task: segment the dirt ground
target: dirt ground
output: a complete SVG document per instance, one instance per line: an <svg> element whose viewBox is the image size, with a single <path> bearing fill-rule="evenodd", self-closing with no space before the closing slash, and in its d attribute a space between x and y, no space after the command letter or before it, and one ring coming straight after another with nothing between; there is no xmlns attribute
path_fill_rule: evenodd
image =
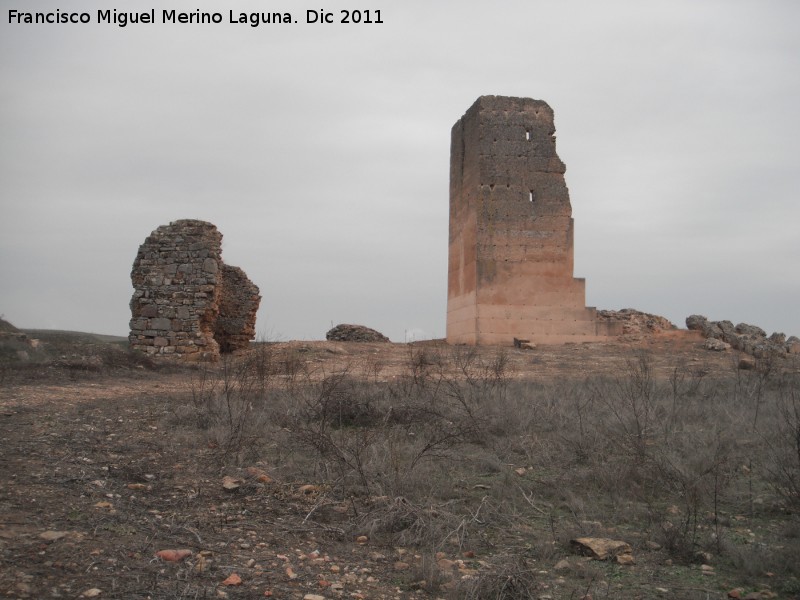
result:
<svg viewBox="0 0 800 600"><path fill-rule="evenodd" d="M0 386L0 595L11 598L307 598L430 598L430 566L420 549L389 546L361 536L347 523L354 513L366 509L345 503L323 506L318 481L276 477L274 465L256 464L234 467L220 465L213 447L202 447L173 428L174 406L191 396L191 371L131 367L103 371L43 367L20 375L7 375ZM737 355L704 351L700 337L683 331L606 343L502 350L509 377L542 381L615 373L641 352L650 354L659 377L668 377L678 365L713 376L735 370ZM355 362L370 365L379 378L398 377L414 352L449 353L452 348L434 342L409 345L314 342L290 342L274 345L303 361L308 372L323 374L339 372ZM660 557L649 566L647 557L639 557L640 578L605 591L608 598L719 598L725 582L710 585L701 575L692 579ZM591 581L565 577L554 567L562 557L554 555L552 563L541 565L538 598L582 598ZM464 578L481 569L488 556L470 548L448 547L434 555L439 567ZM155 555L161 550L190 550L181 561L168 561ZM614 582L616 566L604 566L603 577ZM487 357L498 354L496 348L480 348Z"/></svg>

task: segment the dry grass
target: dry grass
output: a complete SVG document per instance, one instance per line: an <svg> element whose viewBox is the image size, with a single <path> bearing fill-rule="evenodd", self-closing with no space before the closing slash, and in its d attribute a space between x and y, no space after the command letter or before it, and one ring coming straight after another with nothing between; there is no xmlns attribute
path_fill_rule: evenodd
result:
<svg viewBox="0 0 800 600"><path fill-rule="evenodd" d="M763 361L754 370L711 370L698 362L675 360L669 369L666 357L633 352L603 374L563 376L564 364L556 377L531 379L538 355L431 345L408 345L398 360L376 351L353 356L331 345L327 350L302 345L258 344L251 353L181 372L182 390L166 393L148 419L162 442L147 442L142 457L160 448L185 458L202 456L206 463L194 465L196 481L175 519L177 534L191 540L181 527L195 528L207 537L216 531L201 501L214 485L212 472L239 473L252 464L262 465L277 482L267 491L248 480L237 494L214 501L214 509L240 515L259 515L252 526L346 544L362 534L383 549L408 548L410 569L381 575L405 591L449 598L602 598L658 598L660 586L683 598L723 597L729 588L766 589L789 599L800 591L800 375L778 360ZM631 543L637 560L636 569L572 558L567 569L555 573L554 564L571 555L568 540L581 536L613 537ZM150 372L149 366L122 359L119 366L105 358L103 368ZM273 495L300 507L300 518L276 510ZM314 494L296 499L298 483L314 483ZM700 575L699 563L710 563L717 572L714 579ZM99 374L61 367L61 372L99 378ZM442 567L440 555L458 563Z"/></svg>
<svg viewBox="0 0 800 600"><path fill-rule="evenodd" d="M352 503L351 534L364 533L392 544L419 547L428 556L455 546L510 557L458 586L458 598L527 598L534 578L524 558L546 561L576 535L617 535L631 540L640 552L658 543L678 565L706 562L729 566L754 582L768 570L791 588L800 576L800 546L797 542L800 474L800 378L771 364L746 372L732 369L728 377L708 377L704 371L678 365L667 378L656 377L648 354L633 356L618 375L535 384L510 376L504 351L486 357L466 348L410 348L403 374L384 380L375 364L349 364L333 373L311 372L289 357L270 355L266 348L233 367L202 374L206 386L193 405L203 429L216 426L221 461L263 460L284 478L322 481L331 501ZM756 536L742 537L740 521L761 529Z"/></svg>

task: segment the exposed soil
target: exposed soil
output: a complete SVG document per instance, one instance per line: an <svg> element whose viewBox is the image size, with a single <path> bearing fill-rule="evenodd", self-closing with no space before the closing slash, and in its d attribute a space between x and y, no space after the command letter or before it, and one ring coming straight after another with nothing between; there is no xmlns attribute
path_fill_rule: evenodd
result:
<svg viewBox="0 0 800 600"><path fill-rule="evenodd" d="M363 534L355 524L376 503L402 503L403 499L379 498L327 501L319 481L295 478L276 464L221 465L217 447L203 445L175 425L176 406L190 402L195 369L154 370L135 365L106 370L79 363L61 367L46 365L5 373L0 389L0 594L13 598L259 598L387 598L442 597L452 593L453 583L492 567L503 547L503 535L480 547L445 546L437 549L398 546ZM642 540L635 548L636 566L586 562L559 545L537 568L535 598L582 598L589 589L599 598L596 582L603 580L608 598L721 598L738 583L736 572L722 570L705 577L698 566L678 566L654 545L649 551ZM678 366L711 377L732 373L738 358L734 354L704 351L699 334L677 331L607 343L501 350L507 375L516 379L546 382L618 373L642 352L651 356L657 377L668 378ZM355 363L371 365L372 374L385 380L400 376L414 356L463 352L435 342L411 344L316 342L292 342L273 345L316 377L343 371ZM516 541L528 535L530 544L539 544L548 524L545 520L524 531L509 529L504 535ZM176 563L162 560L156 551L187 548L192 554ZM779 585L766 574L759 579L764 598ZM769 521L750 522L743 516L743 525L770 531ZM496 347L476 350L488 360L499 355ZM608 536L637 536L608 525ZM502 575L515 582L512 563ZM222 480L227 475L235 479L226 490Z"/></svg>

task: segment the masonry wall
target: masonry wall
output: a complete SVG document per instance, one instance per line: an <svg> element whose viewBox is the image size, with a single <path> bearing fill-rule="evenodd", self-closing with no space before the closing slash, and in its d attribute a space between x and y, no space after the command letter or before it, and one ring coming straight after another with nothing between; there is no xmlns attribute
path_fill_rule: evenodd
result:
<svg viewBox="0 0 800 600"><path fill-rule="evenodd" d="M197 220L180 220L161 227L152 232L138 250L131 274L134 293L130 303L131 315L129 341L131 348L156 357L198 360L216 360L221 351L231 351L246 347L254 335L256 314L260 301L259 290L240 269L226 265L221 260L221 234L213 224Z"/></svg>
<svg viewBox="0 0 800 600"><path fill-rule="evenodd" d="M553 111L545 102L524 98L485 96L480 98L453 127L451 135L450 220L447 340L452 343L481 344L512 344L514 337L540 343L597 340L616 333L614 326L596 321L594 309L585 307L585 281L573 277L573 244L574 228L570 201L564 177L565 165L556 154L555 145Z"/></svg>
<svg viewBox="0 0 800 600"><path fill-rule="evenodd" d="M255 336L255 315L260 303L259 288L250 281L242 269L224 264L221 268L222 281L223 285L220 294L219 314L215 322L214 337L218 343L222 352L231 352L247 348L250 342Z"/></svg>

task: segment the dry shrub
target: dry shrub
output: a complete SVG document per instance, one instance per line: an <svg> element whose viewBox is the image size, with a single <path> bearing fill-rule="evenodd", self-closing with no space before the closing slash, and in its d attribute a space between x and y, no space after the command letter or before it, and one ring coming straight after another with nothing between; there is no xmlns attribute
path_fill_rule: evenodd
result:
<svg viewBox="0 0 800 600"><path fill-rule="evenodd" d="M780 378L773 400L774 406L766 423L761 425L768 453L764 468L768 475L769 481L778 494L793 508L800 508L800 376L795 375Z"/></svg>
<svg viewBox="0 0 800 600"><path fill-rule="evenodd" d="M424 346L410 349L406 373L390 382L373 383L357 375L375 373L372 366L351 365L337 373L277 392L281 425L294 433L293 441L306 451L311 450L317 458L316 470L334 475L333 485L344 495L403 495L424 493L448 487L446 480L437 480L443 474L430 464L453 461L464 448L485 443L489 435L493 405L504 391L503 364L495 361L485 366L471 357L462 357L458 362L459 373L470 373L466 381L449 373L441 355Z"/></svg>
<svg viewBox="0 0 800 600"><path fill-rule="evenodd" d="M219 365L206 365L190 374L190 380L193 415L198 428L204 431L209 443L219 449L221 461L232 461L238 464L257 458L261 447L264 443L268 419L269 372L263 368L264 355L254 354L240 360L230 355L223 355Z"/></svg>
<svg viewBox="0 0 800 600"><path fill-rule="evenodd" d="M538 597L539 591L537 584L536 568L523 557L510 554L500 554L492 557L491 562L487 565L475 576L460 580L450 597L465 600L525 600Z"/></svg>
<svg viewBox="0 0 800 600"><path fill-rule="evenodd" d="M382 497L382 501L374 502L368 510L358 516L354 523L355 530L367 534L373 539L382 539L397 545L441 549L446 543L463 547L467 542L469 535L469 522L461 515L453 511L449 504L424 505L413 502L403 497Z"/></svg>

